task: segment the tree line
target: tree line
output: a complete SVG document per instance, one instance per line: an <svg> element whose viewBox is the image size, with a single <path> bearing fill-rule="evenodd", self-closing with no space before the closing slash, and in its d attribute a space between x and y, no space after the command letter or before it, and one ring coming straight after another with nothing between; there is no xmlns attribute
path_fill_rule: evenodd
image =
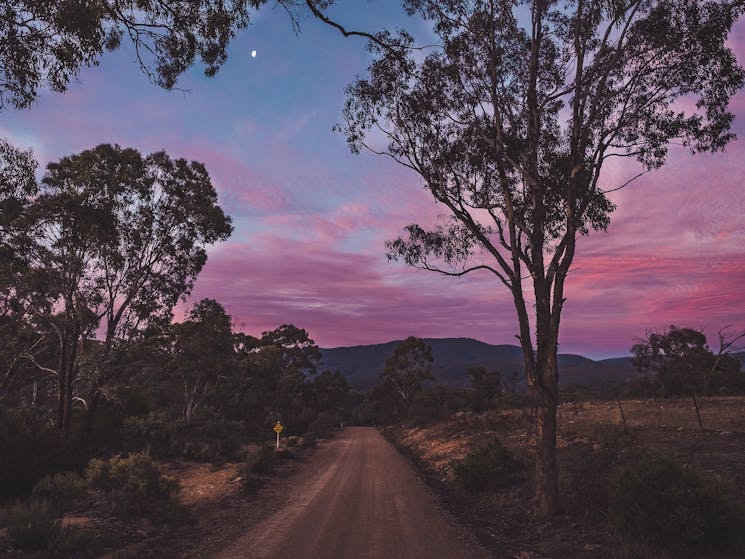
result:
<svg viewBox="0 0 745 559"><path fill-rule="evenodd" d="M290 433L300 434L311 428L323 435L350 409L351 389L341 373L319 372L320 350L305 330L287 323L255 337L235 330L230 316L219 302L210 298L195 302L181 322L174 322L174 307L187 298L207 259L207 246L227 239L232 231L231 219L222 210L208 172L201 163L171 157L163 151L144 156L134 149L104 144L49 164L41 181L36 182L33 156L4 143L0 225L0 406L8 414L7 429L20 419L32 433L54 430L55 448L85 454L134 447L204 458L225 457L222 439L230 439L234 447L247 440L261 439L276 421L285 423ZM20 442L5 432L0 443L8 462L33 455L34 436ZM165 437L173 439L160 449Z"/></svg>

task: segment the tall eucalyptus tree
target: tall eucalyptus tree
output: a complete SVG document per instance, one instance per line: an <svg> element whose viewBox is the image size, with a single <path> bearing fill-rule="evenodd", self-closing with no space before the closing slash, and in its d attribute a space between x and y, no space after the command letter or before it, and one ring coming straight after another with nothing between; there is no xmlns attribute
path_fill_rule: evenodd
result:
<svg viewBox="0 0 745 559"><path fill-rule="evenodd" d="M739 0L403 0L407 10L429 21L441 44L424 57L410 49L414 39L404 32L388 36L392 49L371 41L370 49L377 54L366 77L349 86L342 128L354 153L366 149L389 157L415 172L431 195L449 211L449 219L429 231L415 224L406 227L406 235L387 244L389 258L454 277L485 270L511 294L516 311L526 374L537 407L536 424L535 498L538 514L553 515L559 507L556 451L558 380L557 351L566 284L580 237L608 227L614 206L605 194L624 185L611 183L601 171L612 157L637 161L641 174L664 165L671 142L679 142L694 152L722 150L733 137L728 101L743 84L743 71L727 44L728 33L745 8Z"/></svg>

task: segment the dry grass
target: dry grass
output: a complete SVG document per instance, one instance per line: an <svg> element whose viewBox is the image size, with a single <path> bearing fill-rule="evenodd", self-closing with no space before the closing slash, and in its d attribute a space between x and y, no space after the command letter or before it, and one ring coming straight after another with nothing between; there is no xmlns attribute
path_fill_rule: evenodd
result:
<svg viewBox="0 0 745 559"><path fill-rule="evenodd" d="M531 472L526 469L523 481L489 493L475 496L461 492L453 481L452 463L486 442L492 436L497 436L528 465L532 462L532 418L530 410L493 411L482 414L460 412L447 421L430 426L392 430L392 436L425 470L430 479L440 486L447 504L474 527L481 541L495 552L495 556L522 559L666 559L663 553L618 540L607 528L607 475L614 467L643 453L659 454L708 472L730 484L738 499L745 499L745 397L701 398L699 405L706 432L700 431L691 399L658 401L624 400L622 404L627 424L623 427L617 401L597 401L562 404L559 410L559 461L563 512L550 522L538 522L530 517Z"/></svg>

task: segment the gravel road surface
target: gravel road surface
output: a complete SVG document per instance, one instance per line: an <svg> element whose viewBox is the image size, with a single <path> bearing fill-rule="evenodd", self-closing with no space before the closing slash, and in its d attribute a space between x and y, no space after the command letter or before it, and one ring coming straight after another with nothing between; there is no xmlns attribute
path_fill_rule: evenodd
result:
<svg viewBox="0 0 745 559"><path fill-rule="evenodd" d="M373 428L353 427L345 430L333 440L322 445L292 479L288 493L279 510L251 529L216 556L220 559L459 559L485 558L489 555L477 546L467 532L453 523L404 457Z"/></svg>

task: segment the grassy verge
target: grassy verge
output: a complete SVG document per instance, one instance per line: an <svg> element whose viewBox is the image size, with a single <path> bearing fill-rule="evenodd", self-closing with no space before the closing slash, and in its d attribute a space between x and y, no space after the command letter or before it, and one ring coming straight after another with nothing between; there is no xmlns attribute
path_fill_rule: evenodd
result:
<svg viewBox="0 0 745 559"><path fill-rule="evenodd" d="M474 530L480 542L497 556L524 559L668 559L684 557L733 559L741 556L739 549L730 545L690 546L682 548L625 533L609 514L614 473L644 471L644 460L650 457L675 463L666 475L680 475L685 483L671 482L648 489L644 484L637 491L643 495L656 490L677 491L676 487L688 487L690 478L702 480L693 502L678 501L681 511L715 505L724 517L720 526L725 532L731 517L729 503L745 502L745 421L745 398L711 398L702 405L707 432L700 432L688 400L658 402L631 401L623 402L627 425L621 425L617 404L610 402L587 402L562 405L559 414L560 429L558 443L562 507L561 513L549 521L536 521L531 515L532 418L529 410L505 410L476 414L459 412L446 421L421 427L391 427L383 433L411 461L453 514ZM474 480L486 470L500 472L501 479L487 479L484 485L463 483L463 464L469 462ZM692 514L683 526L686 533L696 529L709 530L699 515ZM710 535L690 541L706 542ZM500 446L487 450L496 439ZM651 518L640 524L652 526ZM512 472L502 466L511 463Z"/></svg>

